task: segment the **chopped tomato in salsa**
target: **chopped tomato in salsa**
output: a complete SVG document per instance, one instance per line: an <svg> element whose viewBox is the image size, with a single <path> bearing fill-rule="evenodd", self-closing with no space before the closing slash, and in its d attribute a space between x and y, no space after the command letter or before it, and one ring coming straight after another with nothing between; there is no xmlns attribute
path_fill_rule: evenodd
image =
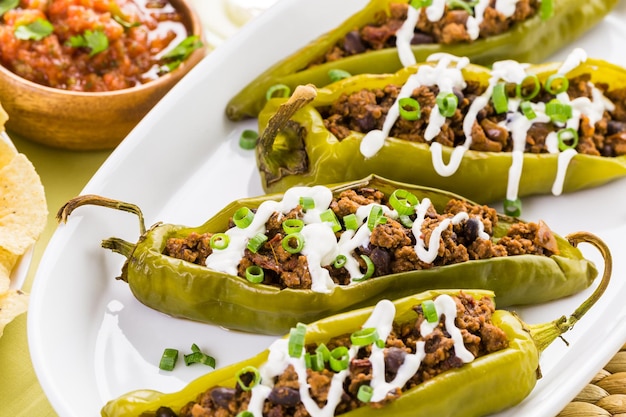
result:
<svg viewBox="0 0 626 417"><path fill-rule="evenodd" d="M160 57L187 37L188 33L177 10L166 0L21 0L19 6L5 12L0 19L0 64L11 71L28 80L54 88L77 91L107 91L131 88L159 77ZM49 28L49 32L41 35L42 27Z"/></svg>

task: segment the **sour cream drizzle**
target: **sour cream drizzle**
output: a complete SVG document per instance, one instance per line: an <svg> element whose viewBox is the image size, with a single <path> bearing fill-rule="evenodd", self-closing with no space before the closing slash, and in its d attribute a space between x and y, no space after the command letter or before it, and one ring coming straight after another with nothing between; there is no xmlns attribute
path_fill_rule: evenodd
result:
<svg viewBox="0 0 626 417"><path fill-rule="evenodd" d="M273 387L273 380L287 369L291 364L298 377L300 400L311 417L333 417L343 394L343 385L349 374L349 369L334 373L332 378L326 404L320 408L311 396L307 376L307 370L303 354L297 358L289 356L288 340L284 338L276 341L270 346L268 359L259 369L262 381L252 388L252 395L247 409L256 417L262 417L263 406ZM418 341L415 354L406 354L403 362L392 381L388 382L385 379L386 370L384 357L385 349L371 344L371 354L369 358L372 366L372 377L370 384L373 390L371 401L376 402L383 400L390 391L403 387L416 372L425 356L424 341ZM426 336L432 332L443 315L445 315L445 329L453 340L455 354L465 363L473 361L475 357L465 348L460 330L454 323L457 313L456 304L451 296L443 294L434 300L438 319L437 323L422 324L420 330L422 336ZM391 332L396 311L393 303L388 300L380 300L362 328L375 328L381 340L386 340ZM351 345L348 350L349 361L355 358L361 347Z"/></svg>
<svg viewBox="0 0 626 417"><path fill-rule="evenodd" d="M436 62L436 66L421 66L416 73L410 76L402 87L395 102L389 110L381 129L368 132L361 141L360 152L367 158L372 157L381 149L393 126L399 117L399 99L410 96L415 88L422 86L437 86L441 92L453 92L453 88L463 89L466 84L461 70L469 64L469 60L442 53L430 55L427 62ZM472 145L472 128L477 119L477 115L489 102L496 84L501 81L519 84L526 78L528 65L511 60L504 60L493 64L490 78L485 92L471 103L463 122L464 143L454 148L447 164L443 160L443 146L437 142L431 142L430 149L434 169L440 176L447 177L453 175L458 169L465 153ZM521 99L509 98L507 119L500 124L510 132L513 144L506 195L508 200L516 200L519 193L519 186L522 173L527 134L534 123L548 123L552 120L545 112L545 103L530 103L537 117L530 121L519 110ZM586 116L592 126L601 119L604 111L613 111L615 107L602 93L590 83L593 98L581 97L571 100L566 91L556 96L559 101L572 107L572 116L563 127L578 129L581 116ZM554 195L561 195L568 166L577 151L569 149L560 153L556 133L550 133L545 142L550 153L559 154L557 172L552 189ZM438 135L445 120L435 105L431 111L424 135L425 139L430 142ZM587 60L587 56L584 50L577 48L570 53L556 73L565 75ZM405 65L415 64L414 56L408 57L410 48L409 31L403 26L399 32L401 37L406 37L399 41L398 51ZM515 8L515 0L499 0L496 5L496 9L503 11ZM476 19L480 20L489 1L480 0L475 9ZM426 9L434 16L440 6L437 1ZM411 9L409 18L413 19ZM406 24L411 25L408 18Z"/></svg>
<svg viewBox="0 0 626 417"><path fill-rule="evenodd" d="M371 234L367 220L373 207L380 205L372 204L359 207L356 213L358 228L354 230L344 230L338 241L331 224L322 221L319 214L329 208L333 197L330 189L323 186L312 187L294 187L286 191L282 201L265 201L258 208L251 224L246 228L233 227L225 232L230 238L229 245L223 249L214 249L206 260L206 266L214 270L237 276L238 264L244 256L248 241L259 233L266 233L266 223L274 213L286 214L298 206L301 197L311 197L315 203L315 207L305 211L303 219L304 225L301 231L304 243L301 253L306 256L308 269L312 280L312 291L322 293L331 292L336 285L325 266L331 265L340 254L346 257L345 267L354 283L363 277L358 260L354 256L355 249L359 247L368 247ZM433 230L427 249L422 237L421 227L427 210L432 203L426 197L415 207L419 217L412 227L417 241L415 248L416 253L423 262L432 263L438 254L441 233L451 224L457 224L469 218L469 214L463 211L450 219L445 219ZM398 219L398 212L386 206L381 206L384 215L392 219ZM479 238L490 239L489 235L484 232L484 225L479 221Z"/></svg>

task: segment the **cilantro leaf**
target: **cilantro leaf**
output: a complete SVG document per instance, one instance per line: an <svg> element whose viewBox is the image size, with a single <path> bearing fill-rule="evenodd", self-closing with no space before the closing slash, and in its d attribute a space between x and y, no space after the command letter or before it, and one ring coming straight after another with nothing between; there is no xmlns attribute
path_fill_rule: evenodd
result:
<svg viewBox="0 0 626 417"><path fill-rule="evenodd" d="M189 57L193 51L203 46L203 43L197 35L193 35L186 38L160 58L163 64L160 69L160 73L165 73L170 72L177 68L183 61Z"/></svg>
<svg viewBox="0 0 626 417"><path fill-rule="evenodd" d="M8 11L17 8L20 0L0 0L0 17L6 13Z"/></svg>
<svg viewBox="0 0 626 417"><path fill-rule="evenodd" d="M26 24L20 25L15 28L14 33L15 37L22 40L34 40L38 41L46 37L52 33L54 29L53 25L48 21L42 18L39 18L33 22Z"/></svg>
<svg viewBox="0 0 626 417"><path fill-rule="evenodd" d="M90 48L90 56L93 56L107 49L109 45L107 37L103 31L99 30L92 31L87 29L82 35L78 35L72 36L69 40L69 45L76 48L81 47Z"/></svg>

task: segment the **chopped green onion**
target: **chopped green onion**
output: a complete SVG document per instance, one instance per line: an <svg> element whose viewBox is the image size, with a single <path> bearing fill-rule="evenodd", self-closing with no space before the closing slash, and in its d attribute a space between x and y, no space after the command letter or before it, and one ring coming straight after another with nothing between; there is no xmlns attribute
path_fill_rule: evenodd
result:
<svg viewBox="0 0 626 417"><path fill-rule="evenodd" d="M432 0L411 0L410 5L416 9L420 9L423 7L427 7L431 5L432 5Z"/></svg>
<svg viewBox="0 0 626 417"><path fill-rule="evenodd" d="M474 15L473 10L470 4L469 4L463 0L447 0L446 3L449 9L454 10L462 10L466 11L469 15Z"/></svg>
<svg viewBox="0 0 626 417"><path fill-rule="evenodd" d="M243 229L248 227L252 222L254 218L254 213L247 207L241 207L234 213L233 217L233 221L236 226Z"/></svg>
<svg viewBox="0 0 626 417"><path fill-rule="evenodd" d="M399 215L411 215L415 213L415 207L419 202L416 196L410 192L406 190L401 189L397 189L391 194L389 198L389 202L393 209L397 211Z"/></svg>
<svg viewBox="0 0 626 417"><path fill-rule="evenodd" d="M506 91L506 87L504 83L497 83L493 89L492 100L495 111L499 114L507 112L508 108L508 97Z"/></svg>
<svg viewBox="0 0 626 417"><path fill-rule="evenodd" d="M524 101L520 103L520 107L524 115L528 120L532 120L536 118L537 117L532 107L531 102L527 101Z"/></svg>
<svg viewBox="0 0 626 417"><path fill-rule="evenodd" d="M237 372L236 377L237 383L243 391L249 391L261 382L261 377L260 373L256 367L252 366L246 366ZM253 373L253 379L248 386L242 379L242 376L249 373Z"/></svg>
<svg viewBox="0 0 626 417"><path fill-rule="evenodd" d="M564 151L568 149L574 149L577 147L579 140L579 136L577 131L573 128L566 128L561 130L557 133L558 143L558 147L560 151ZM569 145L564 142L571 141Z"/></svg>
<svg viewBox="0 0 626 417"><path fill-rule="evenodd" d="M422 303L422 310L426 319L428 323L435 323L439 320L435 304L432 300L427 300Z"/></svg>
<svg viewBox="0 0 626 417"><path fill-rule="evenodd" d="M320 214L320 218L323 222L327 223L331 223L333 232L337 232L341 230L341 226L333 210L329 208Z"/></svg>
<svg viewBox="0 0 626 417"><path fill-rule="evenodd" d="M331 81L332 82L336 82L346 78L348 78L352 75L350 73L344 70L338 69L332 69L328 71L328 75Z"/></svg>
<svg viewBox="0 0 626 417"><path fill-rule="evenodd" d="M336 257L336 258L333 265L336 268L340 268L344 266L346 264L347 260L346 256L341 254Z"/></svg>
<svg viewBox="0 0 626 417"><path fill-rule="evenodd" d="M289 86L282 84L277 84L272 86L267 90L266 95L266 100L270 100L271 98L280 97L285 98L290 96L291 94L291 90Z"/></svg>
<svg viewBox="0 0 626 417"><path fill-rule="evenodd" d="M405 97L398 100L399 112L400 116L405 119L411 121L418 120L421 116L420 104L417 100L411 97Z"/></svg>
<svg viewBox="0 0 626 417"><path fill-rule="evenodd" d="M257 284L263 282L264 278L264 271L260 266L254 265L250 265L252 266L247 267L245 272L245 276L248 281L252 283Z"/></svg>
<svg viewBox="0 0 626 417"><path fill-rule="evenodd" d="M304 240L303 236L299 233L292 233L282 238L282 246L284 250L291 254L295 254L301 252L304 246ZM292 242L295 242L295 246L296 247L292 246Z"/></svg>
<svg viewBox="0 0 626 417"><path fill-rule="evenodd" d="M540 9L540 16L542 20L546 20L553 16L554 12L554 4L553 0L541 0Z"/></svg>
<svg viewBox="0 0 626 417"><path fill-rule="evenodd" d="M527 75L521 83L516 85L516 95L523 100L530 100L537 96L540 91L541 87L538 77L534 74L530 74L532 75ZM529 94L524 94L525 85L528 79L531 83L532 81L533 87Z"/></svg>
<svg viewBox="0 0 626 417"><path fill-rule="evenodd" d="M244 129L241 134L239 141L239 146L243 149L250 150L255 149L259 136L258 132L254 130L248 129Z"/></svg>
<svg viewBox="0 0 626 417"><path fill-rule="evenodd" d="M365 261L366 265L366 271L364 275L361 278L353 279L353 281L358 282L366 280L372 277L374 273L375 269L375 266L371 259L366 255L361 255L361 258Z"/></svg>
<svg viewBox="0 0 626 417"><path fill-rule="evenodd" d="M287 234L296 233L300 232L303 229L304 225L304 221L300 219L286 219L282 224L283 229Z"/></svg>
<svg viewBox="0 0 626 417"><path fill-rule="evenodd" d="M178 353L179 353L177 349L170 348L166 348L163 353L159 365L159 369L167 371L172 371L174 368L178 357Z"/></svg>
<svg viewBox="0 0 626 417"><path fill-rule="evenodd" d="M410 228L413 226L414 222L408 215L400 215L399 218L400 223L405 226L405 227Z"/></svg>
<svg viewBox="0 0 626 417"><path fill-rule="evenodd" d="M365 403L370 402L371 399L373 395L373 389L371 386L367 385L361 385L358 390L357 395L358 400Z"/></svg>
<svg viewBox="0 0 626 417"><path fill-rule="evenodd" d="M515 200L512 200L506 199L503 204L505 214L515 217L519 216L521 214L521 210L522 204L520 199L519 198Z"/></svg>
<svg viewBox="0 0 626 417"><path fill-rule="evenodd" d="M310 210L314 208L315 208L315 202L313 198L311 197L301 197L299 201L300 204L304 210Z"/></svg>
<svg viewBox="0 0 626 417"><path fill-rule="evenodd" d="M376 328L372 327L373 328L366 328L356 331L350 335L350 339L352 344L356 346L366 346L375 343L379 338L378 332L377 332Z"/></svg>
<svg viewBox="0 0 626 417"><path fill-rule="evenodd" d="M372 230L379 224L384 224L387 222L387 218L383 214L383 208L378 205L374 205L371 209L368 218L368 229Z"/></svg>
<svg viewBox="0 0 626 417"><path fill-rule="evenodd" d="M30 23L18 25L14 30L14 34L15 38L22 40L33 40L38 41L43 39L53 33L54 29L53 25L49 21L42 18L39 18L34 21Z"/></svg>
<svg viewBox="0 0 626 417"><path fill-rule="evenodd" d="M299 323L293 328L291 328L289 335L288 348L289 356L293 358L298 358L302 355L302 351L304 347L305 338L306 332L306 325Z"/></svg>
<svg viewBox="0 0 626 417"><path fill-rule="evenodd" d="M261 233L257 233L255 236L248 241L247 247L251 252L255 253L259 252L258 251L268 239L268 238L265 234Z"/></svg>
<svg viewBox="0 0 626 417"><path fill-rule="evenodd" d="M565 122L572 117L572 109L571 105L563 103L556 99L554 99L546 104L545 110L546 114L550 117L553 122L561 123Z"/></svg>
<svg viewBox="0 0 626 417"><path fill-rule="evenodd" d="M343 220L346 230L357 230L359 226L357 216L354 214L349 214L345 216L344 215Z"/></svg>
<svg viewBox="0 0 626 417"><path fill-rule="evenodd" d="M247 410L245 410L240 412L235 416L238 417L254 417L254 414L251 412Z"/></svg>
<svg viewBox="0 0 626 417"><path fill-rule="evenodd" d="M311 369L312 367L312 363L311 354L307 352L304 356L305 366L307 369Z"/></svg>
<svg viewBox="0 0 626 417"><path fill-rule="evenodd" d="M556 95L561 93L567 91L569 84L569 80L562 74L554 74L549 76L545 84L545 90L551 94Z"/></svg>
<svg viewBox="0 0 626 417"><path fill-rule="evenodd" d="M330 353L329 362L330 367L333 371L338 372L348 369L349 363L349 351L347 347L343 346L335 347Z"/></svg>
<svg viewBox="0 0 626 417"><path fill-rule="evenodd" d="M452 117L455 113L458 106L458 98L455 94L451 93L440 92L436 99L437 104L440 114L445 117Z"/></svg>
<svg viewBox="0 0 626 417"><path fill-rule="evenodd" d="M215 368L216 361L213 357L206 354L201 351L196 344L193 344L191 348L193 353L184 356L185 364L188 366L195 363L199 363Z"/></svg>
<svg viewBox="0 0 626 417"><path fill-rule="evenodd" d="M212 249L216 249L220 250L225 249L227 248L230 242L230 238L227 234L223 233L216 233L210 237L210 246Z"/></svg>
<svg viewBox="0 0 626 417"><path fill-rule="evenodd" d="M314 370L315 371L320 371L324 369L325 368L325 364L323 356L323 352L317 351L313 354L309 354L307 353L309 356L310 365L310 369Z"/></svg>
<svg viewBox="0 0 626 417"><path fill-rule="evenodd" d="M326 362L330 360L330 355L331 353L327 346L323 343L316 348L316 352L320 352L324 361Z"/></svg>

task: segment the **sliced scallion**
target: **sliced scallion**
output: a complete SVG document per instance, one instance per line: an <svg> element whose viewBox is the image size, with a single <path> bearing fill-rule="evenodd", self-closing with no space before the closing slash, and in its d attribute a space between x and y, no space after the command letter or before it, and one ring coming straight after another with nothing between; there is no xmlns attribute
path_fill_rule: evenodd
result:
<svg viewBox="0 0 626 417"><path fill-rule="evenodd" d="M167 371L172 371L174 368L178 357L179 351L176 349L170 348L166 348L163 353L159 365L159 369Z"/></svg>
<svg viewBox="0 0 626 417"><path fill-rule="evenodd" d="M259 136L258 132L254 130L248 129L244 129L241 134L239 141L239 146L243 149L250 150L255 149Z"/></svg>
<svg viewBox="0 0 626 417"><path fill-rule="evenodd" d="M375 266L372 260L366 255L362 254L360 259L363 259L366 264L366 271L364 275L362 277L353 279L353 281L357 282L364 281L372 277L374 273L375 269Z"/></svg>
<svg viewBox="0 0 626 417"><path fill-rule="evenodd" d="M240 412L235 416L238 417L254 417L254 414L251 412L247 410L245 410Z"/></svg>
<svg viewBox="0 0 626 417"><path fill-rule="evenodd" d="M305 210L310 210L315 208L315 202L313 198L311 197L301 197L299 201L301 207Z"/></svg>
<svg viewBox="0 0 626 417"><path fill-rule="evenodd" d="M354 214L349 214L343 217L343 219L344 225L347 231L348 230L357 230L359 226L358 219L356 215Z"/></svg>
<svg viewBox="0 0 626 417"><path fill-rule="evenodd" d="M540 91L541 87L540 82L536 74L530 74L525 77L521 83L516 85L516 95L523 100L532 100ZM529 93L524 92L527 90L527 85L529 82L532 83L532 88Z"/></svg>
<svg viewBox="0 0 626 417"><path fill-rule="evenodd" d="M493 89L492 97L492 101L495 111L499 114L504 113L508 111L508 96L507 96L505 83L497 83Z"/></svg>
<svg viewBox="0 0 626 417"><path fill-rule="evenodd" d="M188 366L192 364L198 363L206 365L215 368L216 361L213 357L206 354L202 352L196 344L193 344L191 348L192 352L191 354L184 355L185 364Z"/></svg>
<svg viewBox="0 0 626 417"><path fill-rule="evenodd" d="M552 0L541 0L540 9L540 16L542 20L546 20L553 16L554 12L554 1Z"/></svg>
<svg viewBox="0 0 626 417"><path fill-rule="evenodd" d="M295 327L290 329L288 344L288 352L290 357L295 358L299 358L302 354L304 347L306 332L306 325L299 323Z"/></svg>
<svg viewBox="0 0 626 417"><path fill-rule="evenodd" d="M336 258L333 265L336 268L341 268L346 265L347 260L346 256L341 254L336 257Z"/></svg>
<svg viewBox="0 0 626 417"><path fill-rule="evenodd" d="M371 231L379 224L384 224L387 222L387 218L383 214L383 208L378 205L373 205L368 216L368 224L367 222L368 227Z"/></svg>
<svg viewBox="0 0 626 417"><path fill-rule="evenodd" d="M432 300L427 300L422 303L422 310L426 319L428 323L435 323L439 320L435 304Z"/></svg>
<svg viewBox="0 0 626 417"><path fill-rule="evenodd" d="M558 123L564 123L572 117L572 109L571 105L562 102L557 99L553 99L546 104L545 109L546 115L549 116L552 121Z"/></svg>
<svg viewBox="0 0 626 417"><path fill-rule="evenodd" d="M377 332L376 328L372 327L370 328L366 328L353 332L350 336L351 344L357 346L367 346L376 342L379 338L378 332Z"/></svg>
<svg viewBox="0 0 626 417"><path fill-rule="evenodd" d="M331 369L336 372L340 372L344 370L348 369L349 363L349 351L347 347L343 346L340 346L335 348L330 352L329 363Z"/></svg>
<svg viewBox="0 0 626 417"><path fill-rule="evenodd" d="M257 253L258 251L268 239L268 238L265 234L261 233L258 233L248 241L247 246L248 250L249 250L254 253Z"/></svg>
<svg viewBox="0 0 626 417"><path fill-rule="evenodd" d="M537 117L536 114L533 109L532 106L531 102L527 101L524 101L520 103L520 108L525 117L529 120L533 120Z"/></svg>
<svg viewBox="0 0 626 417"><path fill-rule="evenodd" d="M284 250L291 254L295 254L301 252L304 247L304 237L299 233L292 233L285 236L282 240L282 246ZM295 242L295 246L293 245Z"/></svg>
<svg viewBox="0 0 626 417"><path fill-rule="evenodd" d="M455 94L451 93L440 92L437 96L436 100L439 111L442 116L447 117L452 117L455 113L458 106L458 98Z"/></svg>
<svg viewBox="0 0 626 417"><path fill-rule="evenodd" d="M397 211L399 215L411 215L415 213L415 207L419 202L416 196L410 192L406 190L401 189L397 189L391 194L389 198L389 202L393 209Z"/></svg>
<svg viewBox="0 0 626 417"><path fill-rule="evenodd" d="M254 213L247 207L241 207L234 213L233 217L233 221L236 226L243 229L248 227L252 222L254 218Z"/></svg>
<svg viewBox="0 0 626 417"><path fill-rule="evenodd" d="M569 81L565 75L561 74L553 74L546 79L545 87L546 91L551 94L556 95L561 93L567 91L569 85Z"/></svg>
<svg viewBox="0 0 626 417"><path fill-rule="evenodd" d="M358 390L357 394L357 398L362 402L366 403L370 401L373 395L373 389L371 386L367 385L361 385Z"/></svg>
<svg viewBox="0 0 626 417"><path fill-rule="evenodd" d="M296 233L300 232L303 229L304 225L304 221L300 219L286 219L282 224L283 229L287 234Z"/></svg>
<svg viewBox="0 0 626 417"><path fill-rule="evenodd" d="M330 223L333 231L335 233L341 230L341 225L338 220L333 210L329 208L321 213L320 214L320 218L322 222L326 223Z"/></svg>
<svg viewBox="0 0 626 417"><path fill-rule="evenodd" d="M417 120L421 117L421 113L420 106L419 102L415 99L411 97L403 97L398 101L399 111L400 116L404 119L412 121Z"/></svg>
<svg viewBox="0 0 626 417"><path fill-rule="evenodd" d="M564 151L570 149L574 149L577 147L579 140L579 136L577 131L573 128L566 128L561 130L557 133L558 143L558 147L560 151Z"/></svg>
<svg viewBox="0 0 626 417"><path fill-rule="evenodd" d="M348 78L352 75L350 73L344 70L338 69L331 69L328 71L328 75L331 81L332 82L336 82L346 78Z"/></svg>
<svg viewBox="0 0 626 417"><path fill-rule="evenodd" d="M210 246L213 250L214 249L222 250L227 248L230 242L230 238L227 234L223 233L216 233L210 237Z"/></svg>
<svg viewBox="0 0 626 417"><path fill-rule="evenodd" d="M284 84L277 84L268 88L267 92L266 93L266 100L270 100L271 98L275 98L279 97L284 98L288 97L291 95L291 91L290 87Z"/></svg>
<svg viewBox="0 0 626 417"><path fill-rule="evenodd" d="M515 200L512 200L506 199L503 204L504 213L510 216L516 217L520 215L521 213L522 204L520 199L519 198Z"/></svg>
<svg viewBox="0 0 626 417"><path fill-rule="evenodd" d="M236 378L238 386L244 391L250 391L255 386L259 384L261 380L261 376L259 371L256 367L252 366L247 366L239 370L236 374ZM253 379L248 384L242 380L242 376L250 373L253 374Z"/></svg>
<svg viewBox="0 0 626 417"><path fill-rule="evenodd" d="M245 272L245 276L248 281L252 283L257 284L263 282L264 278L264 271L260 266L254 265L250 265L252 266L247 267Z"/></svg>

